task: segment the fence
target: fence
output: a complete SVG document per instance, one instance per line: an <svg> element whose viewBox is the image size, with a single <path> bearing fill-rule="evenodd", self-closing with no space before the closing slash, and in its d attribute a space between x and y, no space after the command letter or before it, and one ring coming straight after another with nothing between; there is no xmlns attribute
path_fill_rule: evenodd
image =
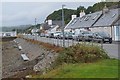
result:
<svg viewBox="0 0 120 80"><path fill-rule="evenodd" d="M42 37L35 35L36 36L30 35L25 35L22 37L26 38L39 41L46 43L48 43L54 45L63 47L63 39L55 38L50 38ZM86 42L84 38L80 41L79 40L67 39L69 38L65 39L65 47L68 47L79 43L80 44L84 43L85 44L97 45L101 47L102 48L103 48L103 44L101 40L101 43L97 43L92 40L91 42Z"/></svg>

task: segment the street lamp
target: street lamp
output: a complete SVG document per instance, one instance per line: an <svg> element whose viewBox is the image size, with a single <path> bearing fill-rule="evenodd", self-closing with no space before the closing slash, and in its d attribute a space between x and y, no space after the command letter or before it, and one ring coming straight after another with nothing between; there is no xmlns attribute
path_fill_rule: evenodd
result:
<svg viewBox="0 0 120 80"><path fill-rule="evenodd" d="M64 28L64 6L66 5L62 5L62 27L63 39L63 47L65 47L65 41Z"/></svg>

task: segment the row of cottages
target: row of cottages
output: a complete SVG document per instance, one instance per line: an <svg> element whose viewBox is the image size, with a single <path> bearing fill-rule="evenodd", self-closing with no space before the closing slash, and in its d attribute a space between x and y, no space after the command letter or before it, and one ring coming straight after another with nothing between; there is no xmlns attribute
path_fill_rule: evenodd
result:
<svg viewBox="0 0 120 80"><path fill-rule="evenodd" d="M73 19L66 25L65 30L68 31L79 31L81 29L88 30L93 32L97 32L102 31L103 33L103 31L107 33L111 36L114 41L120 41L120 8L112 9L108 9L106 6L106 4L102 11L100 11L92 13L86 15L84 11L81 11L80 16L78 17L74 17L74 19Z"/></svg>
<svg viewBox="0 0 120 80"><path fill-rule="evenodd" d="M55 20L57 21L53 20L55 21L51 20L47 20L43 23L42 24L40 27L40 31L44 33L53 33L57 31L58 31L62 30L60 28L62 25L62 21Z"/></svg>
<svg viewBox="0 0 120 80"><path fill-rule="evenodd" d="M12 32L0 32L0 37L16 37L17 35L16 31Z"/></svg>

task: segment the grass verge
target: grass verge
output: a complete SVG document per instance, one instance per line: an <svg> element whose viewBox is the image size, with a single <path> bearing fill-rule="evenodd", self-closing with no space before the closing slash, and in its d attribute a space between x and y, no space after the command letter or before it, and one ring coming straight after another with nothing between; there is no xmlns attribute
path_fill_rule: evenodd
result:
<svg viewBox="0 0 120 80"><path fill-rule="evenodd" d="M96 62L92 63L79 63L71 64L73 63L67 64L63 64L61 65L57 68L51 71L46 74L42 75L36 75L32 77L35 78L118 78L118 60L112 59L102 59L104 60L100 60Z"/></svg>

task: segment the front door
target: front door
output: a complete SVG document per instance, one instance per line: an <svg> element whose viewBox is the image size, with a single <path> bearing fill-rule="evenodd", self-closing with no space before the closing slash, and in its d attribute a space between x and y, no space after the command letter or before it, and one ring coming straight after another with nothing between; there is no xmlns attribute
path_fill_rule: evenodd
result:
<svg viewBox="0 0 120 80"><path fill-rule="evenodd" d="M120 41L120 26L115 26L115 41Z"/></svg>

